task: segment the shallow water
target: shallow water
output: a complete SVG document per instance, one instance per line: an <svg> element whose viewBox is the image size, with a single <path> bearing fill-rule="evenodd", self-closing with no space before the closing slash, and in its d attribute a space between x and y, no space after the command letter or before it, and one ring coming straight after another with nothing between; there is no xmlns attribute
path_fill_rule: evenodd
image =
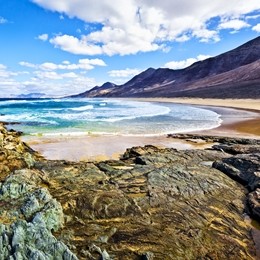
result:
<svg viewBox="0 0 260 260"><path fill-rule="evenodd" d="M41 99L37 100L12 100L0 101L0 121L20 123L11 125L12 128L30 135L75 135L97 134L134 135L149 136L201 130L214 128L220 125L220 115L207 109L195 107L190 105L142 102L125 100L103 99Z"/></svg>

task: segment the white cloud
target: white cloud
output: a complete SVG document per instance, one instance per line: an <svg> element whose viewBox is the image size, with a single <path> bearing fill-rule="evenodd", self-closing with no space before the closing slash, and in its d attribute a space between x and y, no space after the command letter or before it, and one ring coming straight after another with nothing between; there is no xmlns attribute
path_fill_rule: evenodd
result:
<svg viewBox="0 0 260 260"><path fill-rule="evenodd" d="M109 28L105 31L97 32L92 33L87 36L84 36L79 39L77 37L66 35L57 36L50 40L50 41L55 47L60 48L65 51L75 54L92 55L96 55L105 54L111 56L117 54L123 55L130 54L134 54L140 51L146 52L147 51L153 51L164 48L163 44L159 45L155 43L151 43L145 39L143 42L141 38L135 37L132 38L130 44L128 41L129 35L120 31L116 32L115 30L113 33L111 28Z"/></svg>
<svg viewBox="0 0 260 260"><path fill-rule="evenodd" d="M194 36L200 39L200 42L210 42L208 41L212 40L216 42L220 41L220 39L217 31L205 29L206 28L200 28L198 29L193 31L193 36Z"/></svg>
<svg viewBox="0 0 260 260"><path fill-rule="evenodd" d="M10 71L8 71L6 66L2 64L0 64L0 79L2 80L4 78L8 78L12 76L16 76L17 74L17 73Z"/></svg>
<svg viewBox="0 0 260 260"><path fill-rule="evenodd" d="M185 60L179 61L173 61L169 62L164 65L165 68L176 69L182 69L187 67L198 61L204 60L211 57L212 56L206 55L199 55L195 58L189 58Z"/></svg>
<svg viewBox="0 0 260 260"><path fill-rule="evenodd" d="M77 78L78 76L76 73L72 72L67 72L69 73L64 73L62 74L63 78Z"/></svg>
<svg viewBox="0 0 260 260"><path fill-rule="evenodd" d="M77 78L78 76L77 74L73 72L65 73L58 73L54 71L35 71L34 73L37 78L42 79L49 80L47 79L56 80L60 80L68 78Z"/></svg>
<svg viewBox="0 0 260 260"><path fill-rule="evenodd" d="M7 67L5 65L1 64L0 65L0 70L5 70Z"/></svg>
<svg viewBox="0 0 260 260"><path fill-rule="evenodd" d="M132 77L140 73L142 71L138 69L131 69L127 68L124 70L112 70L108 72L109 76L112 77L123 78L127 78Z"/></svg>
<svg viewBox="0 0 260 260"><path fill-rule="evenodd" d="M259 23L253 27L252 30L256 31L256 32L260 33L260 23Z"/></svg>
<svg viewBox="0 0 260 260"><path fill-rule="evenodd" d="M83 64L86 64L98 66L106 66L105 62L102 60L97 58L95 59L80 59L79 62L79 66Z"/></svg>
<svg viewBox="0 0 260 260"><path fill-rule="evenodd" d="M23 61L19 63L22 66L24 66L34 70L30 72L28 76L28 80L22 82L22 84L28 93L35 92L39 92L44 93L48 96L60 96L74 94L82 92L99 84L94 80L96 79L86 77L82 72L85 72L92 69L96 66L106 66L105 62L100 59L79 59L77 63L71 63L67 60L65 60L59 64L54 63L50 62L45 62L41 64L34 64L27 62ZM70 71L74 70L76 72L64 72L69 70Z"/></svg>
<svg viewBox="0 0 260 260"><path fill-rule="evenodd" d="M64 96L73 94L77 94L85 91L97 85L101 85L98 83L93 78L83 77L84 76L77 75L77 77L69 78L64 81L60 81L60 83L59 84L56 80L56 83L51 83L51 85L49 85L48 91L44 93L46 93L50 96L55 95L60 96ZM54 91L50 91L52 87Z"/></svg>
<svg viewBox="0 0 260 260"><path fill-rule="evenodd" d="M47 79L55 80L59 80L63 79L63 76L54 71L35 71L34 74L35 74L37 78L41 79L45 79L49 80Z"/></svg>
<svg viewBox="0 0 260 260"><path fill-rule="evenodd" d="M4 24L8 22L6 19L0 16L0 24Z"/></svg>
<svg viewBox="0 0 260 260"><path fill-rule="evenodd" d="M99 84L92 78L84 77L77 74L75 78L71 73L65 73L62 75L42 75L37 75L21 83L22 85L17 90L17 95L22 94L27 94L36 92L39 93L44 93L48 97L60 97L68 95L77 94L85 91Z"/></svg>
<svg viewBox="0 0 260 260"><path fill-rule="evenodd" d="M253 11L259 10L259 0L252 0L248 1L242 0L220 0L216 1L200 0L187 0L177 1L167 0L161 1L141 0L116 0L112 1L106 0L101 1L91 0L62 0L58 1L48 0L31 0L35 3L47 9L68 15L70 17L76 17L86 22L89 27L97 24L101 25L92 30L79 38L72 35L65 34L56 36L49 40L54 46L70 53L88 55L98 55L100 54L113 55L117 54L122 55L153 51L161 49L166 50L168 41L185 41L192 37L198 38L201 42L219 41L219 30L227 29L238 30L247 26L246 19L246 15L250 15ZM213 27L210 21L214 18L220 18L221 24ZM229 21L225 23L222 20Z"/></svg>
<svg viewBox="0 0 260 260"><path fill-rule="evenodd" d="M87 77L83 74L74 72L61 72L44 70L24 71L13 72L8 70L6 66L0 63L0 97L14 97L22 94L37 93L42 93L46 96L53 97L59 97L68 95L75 94L85 91L97 85L101 85L101 83L95 81L95 79ZM32 67L29 62L29 67Z"/></svg>
<svg viewBox="0 0 260 260"><path fill-rule="evenodd" d="M20 90L21 84L13 78L19 74L8 70L6 66L2 64L0 64L0 87L1 91L0 93L0 97L10 97L14 96L14 93L18 93Z"/></svg>
<svg viewBox="0 0 260 260"><path fill-rule="evenodd" d="M23 61L22 61L18 63L20 64L18 65L24 66L30 68L37 68L37 65L27 62Z"/></svg>
<svg viewBox="0 0 260 260"><path fill-rule="evenodd" d="M40 65L38 67L43 70L57 70L59 66L59 65L49 62L44 62L46 63L43 63ZM66 65L60 65L66 67L68 66Z"/></svg>
<svg viewBox="0 0 260 260"><path fill-rule="evenodd" d="M183 34L185 35L182 35L176 38L175 41L178 42L184 42L189 40L190 38L190 36Z"/></svg>
<svg viewBox="0 0 260 260"><path fill-rule="evenodd" d="M99 59L79 59L78 63L71 63L68 61L64 61L60 64L56 64L51 62L46 62L39 65L26 62L23 61L19 63L22 66L43 70L51 71L54 70L90 70L94 68L96 66L106 66L105 62L103 60Z"/></svg>
<svg viewBox="0 0 260 260"><path fill-rule="evenodd" d="M246 20L252 19L256 19L260 17L260 13L259 15L248 15L244 18L246 18Z"/></svg>
<svg viewBox="0 0 260 260"><path fill-rule="evenodd" d="M43 41L47 41L49 37L48 34L42 34L37 37L38 39Z"/></svg>
<svg viewBox="0 0 260 260"><path fill-rule="evenodd" d="M237 31L243 28L250 27L250 25L246 22L242 20L236 19L232 20L224 21L221 23L220 23L218 28L221 29L232 29L236 31Z"/></svg>

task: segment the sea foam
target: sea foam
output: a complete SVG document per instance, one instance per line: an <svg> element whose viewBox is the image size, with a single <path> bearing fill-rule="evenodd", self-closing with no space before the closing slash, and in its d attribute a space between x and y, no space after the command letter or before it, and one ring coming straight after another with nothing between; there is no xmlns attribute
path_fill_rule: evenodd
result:
<svg viewBox="0 0 260 260"><path fill-rule="evenodd" d="M210 129L219 126L221 121L218 114L209 110L187 105L182 105L166 103L160 103L142 102L125 100L103 99L55 99L19 101L14 100L4 101L0 101L0 121L13 122L21 123L18 125L12 125L12 128L22 131L26 134L38 133L52 135L58 135L62 133L67 135L77 135L80 133L128 135L137 135L148 136L199 130Z"/></svg>

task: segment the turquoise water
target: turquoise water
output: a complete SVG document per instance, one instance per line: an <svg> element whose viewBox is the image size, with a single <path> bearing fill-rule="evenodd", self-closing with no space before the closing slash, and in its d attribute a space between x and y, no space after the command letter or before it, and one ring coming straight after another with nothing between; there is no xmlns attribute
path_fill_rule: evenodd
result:
<svg viewBox="0 0 260 260"><path fill-rule="evenodd" d="M41 99L37 100L8 100L0 101L0 121L11 123L9 127L22 132L27 135L62 135L103 134L138 135L158 135L170 133L177 133L215 128L220 125L221 120L219 115L212 111L188 105L184 105L168 103L156 103L108 99Z"/></svg>

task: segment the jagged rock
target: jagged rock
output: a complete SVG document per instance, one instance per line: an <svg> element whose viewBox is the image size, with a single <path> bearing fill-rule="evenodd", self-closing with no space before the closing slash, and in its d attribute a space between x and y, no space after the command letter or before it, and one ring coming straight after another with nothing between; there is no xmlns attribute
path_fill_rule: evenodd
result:
<svg viewBox="0 0 260 260"><path fill-rule="evenodd" d="M218 161L214 162L213 166L229 176L235 180L243 184L250 192L247 199L248 203L249 210L254 218L258 219L260 222L260 208L259 204L260 198L259 194L260 190L260 153L255 153L251 154L239 154L235 156ZM259 152L260 145L257 150Z"/></svg>
<svg viewBox="0 0 260 260"><path fill-rule="evenodd" d="M234 145L226 145L222 144L220 145L216 145L212 146L213 149L222 151L228 153L232 155L242 154L246 154L259 153L260 151L259 145L255 144L256 145L240 145L242 144Z"/></svg>
<svg viewBox="0 0 260 260"><path fill-rule="evenodd" d="M2 123L0 123L0 181L3 181L9 174L15 170L25 168L32 168L36 161L37 161L43 158L20 140L20 136L17 132L11 131L7 131Z"/></svg>
<svg viewBox="0 0 260 260"><path fill-rule="evenodd" d="M219 136L202 135L190 134L168 134L168 138L182 139L187 140L203 140L210 143L219 143L223 145L229 145L227 146L234 145L248 145L252 146L256 145L260 145L260 140L256 139L240 138L227 137Z"/></svg>
<svg viewBox="0 0 260 260"><path fill-rule="evenodd" d="M253 215L256 219L260 220L260 189L258 188L253 192L251 192L248 196L248 203L251 211Z"/></svg>
<svg viewBox="0 0 260 260"><path fill-rule="evenodd" d="M228 175L232 178L246 185L249 190L252 191L259 187L260 187L260 153L256 154L241 154L233 157L222 159L224 160L214 162L213 167L220 170L221 171Z"/></svg>
<svg viewBox="0 0 260 260"><path fill-rule="evenodd" d="M0 212L0 259L69 259L73 260L77 258L68 248L63 242L57 240L52 233L62 227L64 223L64 217L61 205L57 200L52 197L47 189L37 186L39 182L43 183L44 178L44 174L37 170L23 169L17 171L6 178L6 179L0 186L0 203L1 207Z"/></svg>
<svg viewBox="0 0 260 260"><path fill-rule="evenodd" d="M44 222L39 223L31 222L27 222L23 220L19 220L10 225L0 225L0 259L18 259L67 259L76 260L77 258L68 248L65 244L57 240L52 234L48 228L47 229L48 224L42 225Z"/></svg>
<svg viewBox="0 0 260 260"><path fill-rule="evenodd" d="M146 252L143 256L142 254L142 260L153 260L154 258L154 254L150 252Z"/></svg>

